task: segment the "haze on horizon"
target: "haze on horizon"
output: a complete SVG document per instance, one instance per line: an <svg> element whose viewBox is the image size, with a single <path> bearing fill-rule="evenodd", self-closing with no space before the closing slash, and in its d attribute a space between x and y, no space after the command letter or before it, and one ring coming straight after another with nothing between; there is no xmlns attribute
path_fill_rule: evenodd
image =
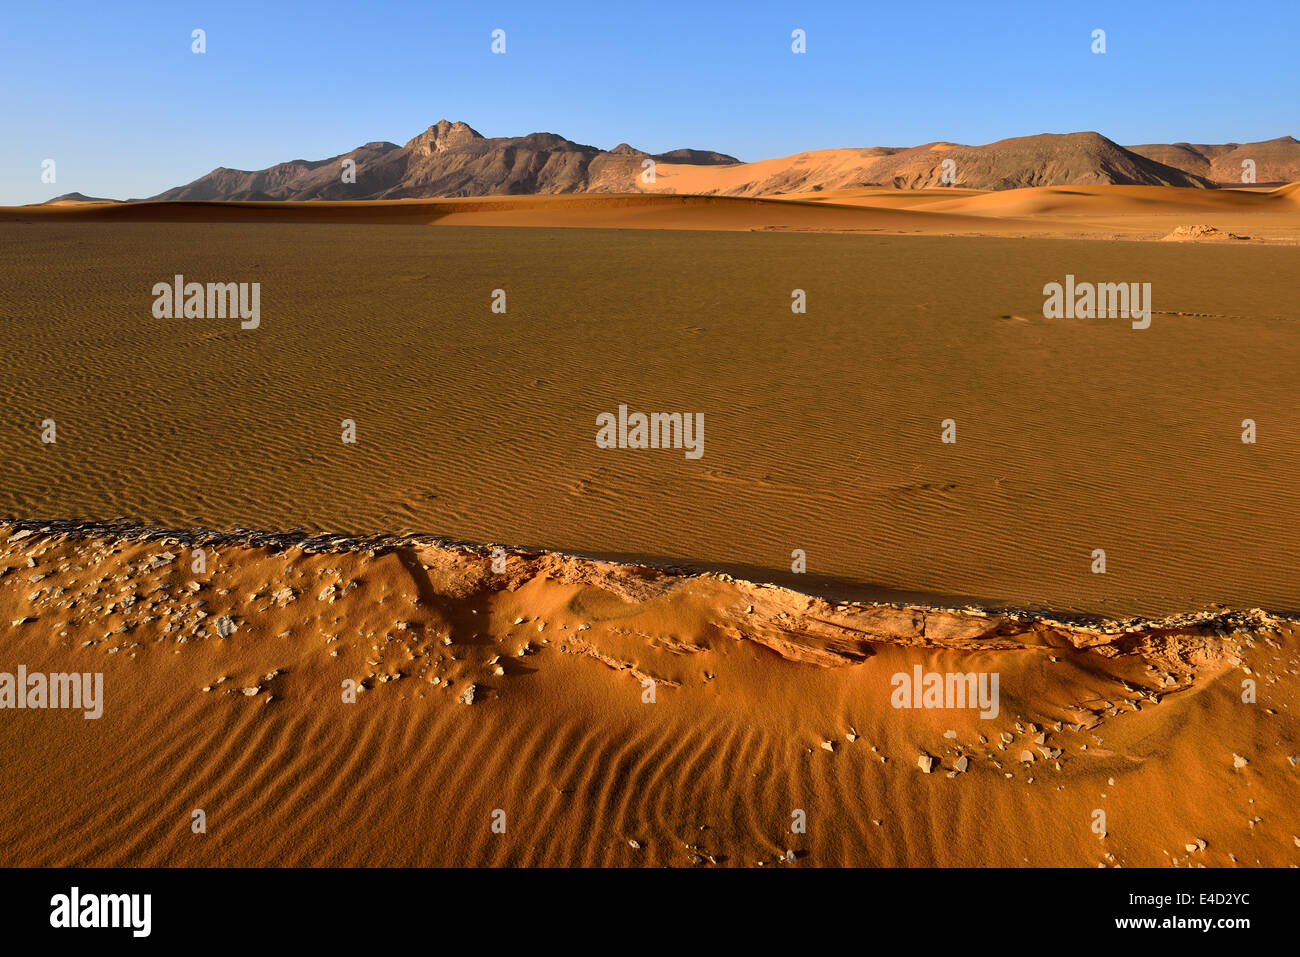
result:
<svg viewBox="0 0 1300 957"><path fill-rule="evenodd" d="M333 156L375 139L404 142L443 116L468 122L486 136L517 136L542 130L606 149L624 141L652 153L692 146L754 160L821 148L916 145L941 139L973 145L1044 132L1096 131L1121 144L1252 142L1300 132L1296 61L1290 46L1300 24L1300 7L1283 1L1252 4L1249 17L1226 17L1209 3L1095 4L1059 10L1024 1L989 4L977 12L937 9L899 21L883 5L767 3L723 10L676 2L647 10L578 2L561 6L394 3L371 9L329 1L272 8L247 2L198 4L183 10L152 2L123 11L85 2L16 6L7 11L0 34L0 96L7 134L0 146L0 205L19 205L70 192L119 197L153 195L222 166L258 170L286 160ZM1094 29L1106 30L1106 53L1090 52ZM41 163L56 160L57 182L41 182ZM494 29L506 30L506 53L490 51ZM807 53L791 52L794 29L806 31ZM192 30L206 32L206 53L192 53Z"/></svg>

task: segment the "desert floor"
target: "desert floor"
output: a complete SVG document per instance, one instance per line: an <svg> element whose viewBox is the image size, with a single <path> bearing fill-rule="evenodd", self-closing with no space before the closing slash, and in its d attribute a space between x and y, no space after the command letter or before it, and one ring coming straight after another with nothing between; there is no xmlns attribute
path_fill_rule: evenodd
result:
<svg viewBox="0 0 1300 957"><path fill-rule="evenodd" d="M0 725L0 772L6 781L0 863L50 865L958 865L1177 866L1288 865L1299 859L1296 624L1257 612L1101 631L1027 617L837 604L711 575L687 577L560 556L509 553L499 574L489 553L417 541L303 541L302 536L196 537L32 524L0 527L0 614L7 623L5 655L33 670L104 673L103 717L68 711L10 711ZM998 714L892 707L893 676L924 672L995 672L1000 678ZM1258 682L1258 701L1242 702L1242 675ZM197 548L208 561L205 575L190 573ZM205 833L192 830L195 810L204 812ZM365 689L345 701L345 681Z"/></svg>
<svg viewBox="0 0 1300 957"><path fill-rule="evenodd" d="M384 204L64 206L0 210L0 518L0 671L104 671L106 715L11 710L0 724L0 864L759 864L795 851L795 863L908 865L1287 864L1300 860L1295 626L1300 430L1290 378L1299 343L1300 210L1293 190L1139 194L1084 188L1027 193L730 200L667 196L520 198ZM152 287L180 272L188 281L261 283L261 326L245 331L236 319L154 319ZM597 449L596 415L618 408L704 414L705 452ZM1151 328L1116 319L1043 319L1043 285L1077 281L1152 283ZM923 671L999 673L1000 713L891 708L891 677ZM1176 226L1204 223L1251 240L1158 242ZM310 532L426 538L311 541ZM492 543L514 548L502 574L490 570ZM339 700L345 678L365 683L355 705ZM208 572L191 571L194 547L211 550ZM208 813L208 834L190 833L192 809ZM215 533L153 535L142 528L195 528ZM356 421L356 445L340 441L342 419ZM942 420L956 421L957 443L940 442ZM794 289L806 291L807 314L791 313ZM123 518L132 526L49 525ZM221 536L239 526L290 534ZM45 419L57 422L57 443L40 442ZM493 289L506 290L507 313L492 312Z"/></svg>

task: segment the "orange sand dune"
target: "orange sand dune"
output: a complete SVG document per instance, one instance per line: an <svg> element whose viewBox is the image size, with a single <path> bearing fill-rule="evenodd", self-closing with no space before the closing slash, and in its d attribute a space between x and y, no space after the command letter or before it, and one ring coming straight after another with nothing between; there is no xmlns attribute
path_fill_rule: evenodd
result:
<svg viewBox="0 0 1300 957"><path fill-rule="evenodd" d="M927 210L968 212L996 216L1075 215L1165 213L1195 213L1209 211L1236 212L1249 210L1282 212L1294 210L1296 199L1292 186L1269 191L1239 189L1195 190L1164 186L1096 186L1040 187L973 194L926 205Z"/></svg>
<svg viewBox="0 0 1300 957"><path fill-rule="evenodd" d="M630 194L581 194L577 195L348 202L150 202L55 205L0 208L0 222L202 223L206 222L461 225L526 227L639 228L695 230L789 230L827 232L867 232L952 234L990 232L987 220L963 214L917 215L904 209L866 208L752 198ZM1033 222L1006 223L1008 228L1035 231Z"/></svg>
<svg viewBox="0 0 1300 957"><path fill-rule="evenodd" d="M802 184L813 182L821 185L841 183L845 186L860 183L863 169L871 161L890 154L890 149L874 147L870 148L838 148L810 151L748 163L720 166L657 162L655 183L642 185L647 191L683 194L719 194L754 188L758 184L782 182L786 192L797 192Z"/></svg>
<svg viewBox="0 0 1300 957"><path fill-rule="evenodd" d="M138 528L9 522L0 527L0 672L103 674L102 716L88 720L78 708L9 710L0 724L0 865L594 865L739 866L870 865L1281 866L1300 862L1300 727L1292 710L1298 685L1297 622L1256 612L1083 626L1029 615L838 603L727 578L510 550L498 554L416 538L184 533ZM998 691L973 708L953 698L911 708L902 691L931 673L998 677ZM1258 685L1258 702L1242 702L1245 679Z"/></svg>
<svg viewBox="0 0 1300 957"><path fill-rule="evenodd" d="M777 194L761 198L643 193L487 197L483 198L346 202L196 202L60 203L0 209L0 222L201 223L304 223L776 231L1078 238L1160 239L1177 226L1211 218L1210 225L1258 240L1300 243L1300 199L1293 184L1273 190L1197 190L1166 186L1113 186L1041 187L991 192L967 189L898 189L866 187ZM725 172L729 167L689 167Z"/></svg>
<svg viewBox="0 0 1300 957"><path fill-rule="evenodd" d="M1300 240L1300 183L1268 190L1242 189L1197 190L1166 186L1113 185L1027 188L1001 191L958 189L903 190L875 187L824 191L778 197L846 206L915 210L930 214L957 214L986 217L1008 233L1018 233L1023 223L1032 223L1032 234L1076 238L1159 239L1177 226L1209 219L1213 225L1257 239L1293 243Z"/></svg>

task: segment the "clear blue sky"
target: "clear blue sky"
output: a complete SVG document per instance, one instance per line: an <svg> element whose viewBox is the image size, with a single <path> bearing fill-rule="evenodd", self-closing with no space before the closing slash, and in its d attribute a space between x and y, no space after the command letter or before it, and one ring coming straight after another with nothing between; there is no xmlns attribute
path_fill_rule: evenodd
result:
<svg viewBox="0 0 1300 957"><path fill-rule="evenodd" d="M1176 0L977 2L675 2L523 3L243 2L192 3L10 0L0 14L0 204L34 203L71 190L117 198L147 196L193 179L220 165L253 170L294 158L323 159L372 140L404 142L440 118L465 121L488 137L548 131L606 149L622 141L653 152L686 146L719 150L750 160L826 147L917 144L942 139L975 144L1021 134L1095 130L1119 142L1246 142L1300 133L1300 0L1258 0L1237 4ZM507 54L490 53L491 30L506 29ZM791 30L807 31L807 54L791 53ZM191 30L206 29L207 53L191 53ZM56 159L57 184L41 183L41 161ZM1106 30L1107 53L1092 55L1090 33Z"/></svg>

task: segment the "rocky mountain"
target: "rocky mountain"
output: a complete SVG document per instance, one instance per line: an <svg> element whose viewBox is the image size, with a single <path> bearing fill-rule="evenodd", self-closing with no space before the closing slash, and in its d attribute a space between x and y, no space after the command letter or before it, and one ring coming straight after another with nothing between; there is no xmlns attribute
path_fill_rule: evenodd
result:
<svg viewBox="0 0 1300 957"><path fill-rule="evenodd" d="M1300 180L1300 142L1290 135L1270 140L1245 144L1206 145L1183 143L1167 145L1141 145L1127 148L1132 152L1156 161L1204 177L1220 186L1239 186L1243 184L1243 165L1247 160L1254 161L1255 183L1286 183Z"/></svg>
<svg viewBox="0 0 1300 957"><path fill-rule="evenodd" d="M623 144L610 151L575 143L553 133L534 133L523 137L486 138L463 122L440 121L402 146L385 142L370 143L348 153L318 161L295 160L256 172L219 168L193 182L158 195L154 200L310 200L389 199L633 190L643 159L698 164L737 164L736 157L691 149L652 155ZM355 161L356 183L343 182L343 161Z"/></svg>
<svg viewBox="0 0 1300 957"><path fill-rule="evenodd" d="M152 198L156 200L359 200L654 190L744 196L781 194L878 185L912 189L947 185L994 190L1036 186L1112 184L1180 186L1194 188L1241 185L1242 160L1254 159L1258 183L1300 180L1300 143L1290 136L1255 144L1194 145L1185 143L1123 147L1096 132L1046 134L1006 139L979 146L940 142L905 148L882 147L823 150L745 164L726 154L689 148L651 155L624 142L609 150L576 143L554 133L534 133L519 137L485 137L463 122L440 121L402 145L375 141L322 161L292 160L257 172L222 168ZM645 159L653 159L664 174L653 187L638 181ZM355 182L349 182L343 172L349 163L355 166Z"/></svg>

